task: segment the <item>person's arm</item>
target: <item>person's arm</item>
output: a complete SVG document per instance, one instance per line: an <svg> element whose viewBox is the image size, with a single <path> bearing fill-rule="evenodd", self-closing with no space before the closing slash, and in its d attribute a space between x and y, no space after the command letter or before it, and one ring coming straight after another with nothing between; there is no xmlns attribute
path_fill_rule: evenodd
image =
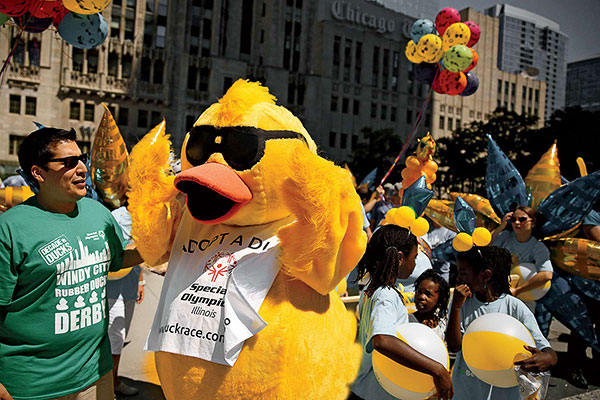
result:
<svg viewBox="0 0 600 400"><path fill-rule="evenodd" d="M415 350L406 343L393 336L387 335L375 335L373 338L373 345L374 349L396 362L409 368L432 376L435 384L439 400L452 399L453 393L452 382L448 370L440 363L431 359Z"/></svg>
<svg viewBox="0 0 600 400"><path fill-rule="evenodd" d="M592 240L599 242L600 242L600 225L583 225L582 228L583 232L587 239Z"/></svg>
<svg viewBox="0 0 600 400"><path fill-rule="evenodd" d="M124 252L123 260L121 268L126 268L135 266L140 264L144 261L137 249L131 245L128 245Z"/></svg>
<svg viewBox="0 0 600 400"><path fill-rule="evenodd" d="M143 272L140 267L139 283L138 284L138 291L136 303L139 304L143 301L144 295L144 291L145 281L143 276Z"/></svg>
<svg viewBox="0 0 600 400"><path fill-rule="evenodd" d="M370 240L373 234L371 228L369 227L367 227L366 231L367 237L367 241L371 241Z"/></svg>
<svg viewBox="0 0 600 400"><path fill-rule="evenodd" d="M540 271L527 281L524 282L523 285L510 289L513 296L517 296L520 294L539 287L543 287L547 282L551 281L553 276L553 272L549 271Z"/></svg>
<svg viewBox="0 0 600 400"><path fill-rule="evenodd" d="M542 372L546 371L557 363L558 359L556 352L550 347L547 347L540 350L535 347L524 345L524 348L532 353L532 356L526 359L519 361L515 362L515 364L523 367L526 371L537 372Z"/></svg>
<svg viewBox="0 0 600 400"><path fill-rule="evenodd" d="M13 400L13 399L4 386L0 382L0 400Z"/></svg>
<svg viewBox="0 0 600 400"><path fill-rule="evenodd" d="M498 236L507 226L509 219L512 217L513 213L509 212L502 218L501 223L492 233L491 243L495 242L494 241Z"/></svg>
<svg viewBox="0 0 600 400"><path fill-rule="evenodd" d="M461 309L465 302L467 297L471 297L472 295L470 288L466 285L462 284L457 286L454 291L451 309L447 327L446 338L448 350L455 353L461 349L462 339L462 335L460 327L460 315Z"/></svg>

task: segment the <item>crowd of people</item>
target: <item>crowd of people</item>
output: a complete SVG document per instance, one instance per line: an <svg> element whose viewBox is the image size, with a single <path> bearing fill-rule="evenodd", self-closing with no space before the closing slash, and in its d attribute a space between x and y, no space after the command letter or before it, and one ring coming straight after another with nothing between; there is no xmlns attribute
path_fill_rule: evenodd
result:
<svg viewBox="0 0 600 400"><path fill-rule="evenodd" d="M111 400L117 395L134 395L138 390L119 381L118 366L134 308L144 298L144 280L139 265L142 260L131 239L131 219L125 206L111 212L99 202L86 198L86 157L77 146L74 131L43 127L26 137L18 152L20 164L28 180L36 185L37 195L0 216L0 400L25 399ZM503 313L518 319L532 334L536 346L526 348L532 355L515 363L527 371L544 372L557 363L557 355L538 326L535 301L525 303L514 297L555 279L548 249L534 236L538 218L530 207L519 207L507 214L492 235L493 243L458 254L453 275L451 262L433 258L431 249L450 241L455 233L432 222L430 232L418 239L408 230L392 224L381 225L388 210L400 206L399 184L387 184L371 193L363 186L357 188L363 203L365 221L363 227L369 239L366 251L349 280L349 287L360 288L358 340L364 350L361 367L348 399L393 399L378 382L373 371L372 354L375 350L403 365L432 376L439 399L519 399L518 388L494 388L470 373L461 352L463 333L476 318L486 313ZM423 355L396 337L396 327L410 322L418 322L431 328L445 343L456 358L452 374L443 365ZM534 278L515 286L509 284L510 271L515 259L522 263L533 263L538 273ZM594 211L584 220L582 233L592 240L600 240L600 220ZM586 343L573 331L569 345L574 357L585 358ZM107 280L108 272L133 267L124 279ZM414 310L408 310L403 293L414 293ZM573 370L573 378L579 386L587 385L581 371Z"/></svg>

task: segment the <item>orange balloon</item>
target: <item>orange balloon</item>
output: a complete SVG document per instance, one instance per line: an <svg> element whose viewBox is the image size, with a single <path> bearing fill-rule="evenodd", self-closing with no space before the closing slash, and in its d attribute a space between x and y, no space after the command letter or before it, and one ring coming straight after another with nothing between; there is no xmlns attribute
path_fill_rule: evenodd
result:
<svg viewBox="0 0 600 400"><path fill-rule="evenodd" d="M437 172L438 168L438 166L436 162L432 160L428 160L423 167L423 169L425 172L425 173L429 175L434 174Z"/></svg>
<svg viewBox="0 0 600 400"><path fill-rule="evenodd" d="M479 57L477 51L472 48L470 48L470 49L472 53L472 62L470 66L464 71L463 72L465 73L471 70L477 65Z"/></svg>
<svg viewBox="0 0 600 400"><path fill-rule="evenodd" d="M421 163L416 156L410 156L407 158L405 163L408 168L419 168L421 167Z"/></svg>

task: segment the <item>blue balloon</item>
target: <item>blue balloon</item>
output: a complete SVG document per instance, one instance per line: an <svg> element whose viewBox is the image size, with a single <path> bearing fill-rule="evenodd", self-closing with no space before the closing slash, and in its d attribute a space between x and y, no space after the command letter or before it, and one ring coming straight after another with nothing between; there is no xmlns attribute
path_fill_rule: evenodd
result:
<svg viewBox="0 0 600 400"><path fill-rule="evenodd" d="M13 17L16 24L26 32L33 33L40 33L46 30L52 23L53 19L51 18L38 18L33 16L28 12L22 15L17 17Z"/></svg>
<svg viewBox="0 0 600 400"><path fill-rule="evenodd" d="M498 146L488 133L488 154L485 183L487 196L496 213L501 217L521 205L526 206L529 202L524 181L520 174L509 159Z"/></svg>
<svg viewBox="0 0 600 400"><path fill-rule="evenodd" d="M600 170L593 173L579 178L566 184L553 191L547 198L542 201L538 207L537 212L543 216L545 221L540 228L540 232L545 236L551 236L567 230L578 224L590 211L598 199L600 199Z"/></svg>
<svg viewBox="0 0 600 400"><path fill-rule="evenodd" d="M427 34L436 34L436 30L435 25L431 20L427 19L419 19L413 23L410 33L411 38L415 44L419 44L418 43L421 37Z"/></svg>
<svg viewBox="0 0 600 400"><path fill-rule="evenodd" d="M473 94L478 90L479 84L479 80L477 75L470 71L466 73L467 81L467 85L463 91L458 95L462 96L469 96Z"/></svg>
<svg viewBox="0 0 600 400"><path fill-rule="evenodd" d="M431 189L427 188L426 178L423 175L414 182L414 183L404 190L402 201L402 206L410 206L414 211L416 216L418 217L422 215L434 193Z"/></svg>
<svg viewBox="0 0 600 400"><path fill-rule="evenodd" d="M419 81L427 83L432 84L435 77L438 72L438 65L430 63L422 62L415 66L415 78Z"/></svg>
<svg viewBox="0 0 600 400"><path fill-rule="evenodd" d="M102 203L102 201L100 197L94 188L94 185L91 174L91 156L87 161L86 165L87 169L85 185L86 189L86 197L93 199Z"/></svg>
<svg viewBox="0 0 600 400"><path fill-rule="evenodd" d="M452 244L453 237L445 242L435 247L432 251L432 259L447 262L456 263L458 253L454 248Z"/></svg>
<svg viewBox="0 0 600 400"><path fill-rule="evenodd" d="M71 12L66 15L58 26L58 31L61 37L68 43L77 48L84 49L92 49L102 44L108 35L108 26L104 18L101 14L82 15Z"/></svg>
<svg viewBox="0 0 600 400"><path fill-rule="evenodd" d="M460 232L465 232L471 235L476 227L476 215L472 207L463 199L459 196L456 200L454 207L454 221L456 226Z"/></svg>

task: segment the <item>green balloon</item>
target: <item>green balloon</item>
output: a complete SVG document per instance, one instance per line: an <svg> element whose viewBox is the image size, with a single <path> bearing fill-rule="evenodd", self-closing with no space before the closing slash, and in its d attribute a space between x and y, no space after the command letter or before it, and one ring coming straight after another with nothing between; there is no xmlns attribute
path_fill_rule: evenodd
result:
<svg viewBox="0 0 600 400"><path fill-rule="evenodd" d="M467 46L463 45L457 45L452 47L444 54L443 61L444 66L450 71L455 73L464 71L466 69L471 65L473 56L471 50Z"/></svg>
<svg viewBox="0 0 600 400"><path fill-rule="evenodd" d="M4 25L4 23L8 21L11 17L2 13L0 13L0 26Z"/></svg>

